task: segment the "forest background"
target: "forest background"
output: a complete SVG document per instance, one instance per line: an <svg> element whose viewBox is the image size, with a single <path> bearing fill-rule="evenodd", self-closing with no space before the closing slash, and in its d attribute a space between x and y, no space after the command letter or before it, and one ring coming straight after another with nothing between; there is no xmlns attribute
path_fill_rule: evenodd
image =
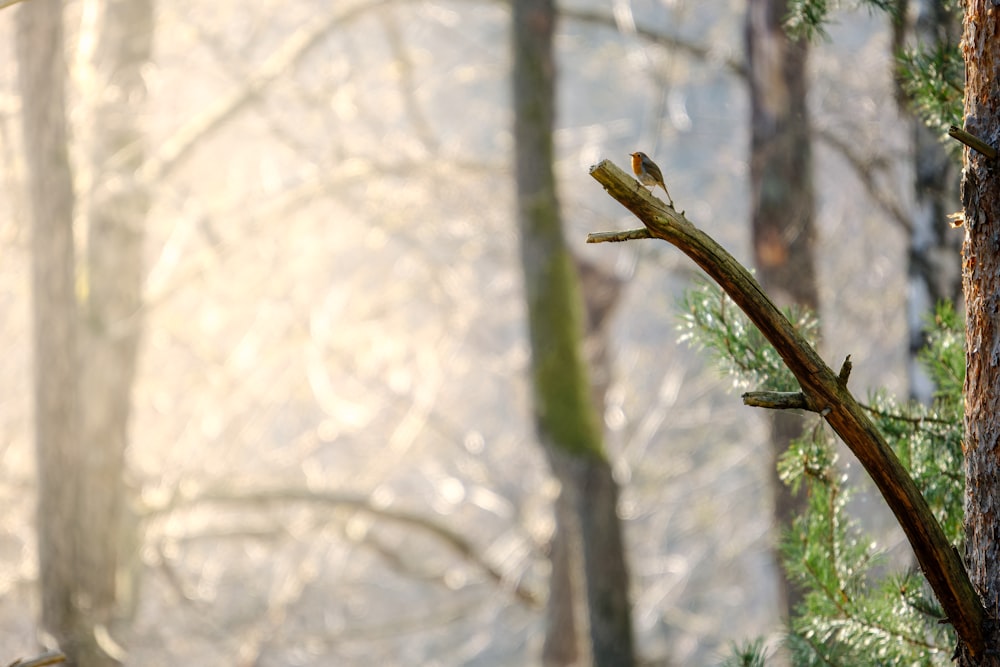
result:
<svg viewBox="0 0 1000 667"><path fill-rule="evenodd" d="M360 2L316 3L161 3L155 6L153 52L140 74L148 96L136 120L153 165L142 243L141 341L131 398L125 482L138 531L127 646L129 664L531 664L541 651L554 487L532 429L524 298L518 257L512 165L509 9L499 2ZM587 174L588 166L606 157L624 166L631 151L645 150L661 165L677 207L750 264L747 81L741 73L745 4L639 0L631 3L564 2L556 40L558 100L556 163L567 238L574 252L612 271L624 284L610 329L612 375L603 416L608 448L619 484L639 653L672 664L712 664L731 640L774 633L779 625L778 577L772 560L771 467L767 417L745 407L703 357L677 341L678 299L696 272L674 249L652 242L585 247L587 232L636 226ZM853 387L909 392L906 305L907 234L890 212L912 208L911 121L897 111L891 24L882 14L838 13L809 59L819 240L816 249L825 358L854 360ZM38 570L34 524L36 477L33 441L30 243L17 62L12 50L0 66L0 292L6 353L0 360L7 390L0 406L3 514L0 541L0 645L27 655L35 644ZM69 142L78 216L113 189L92 166L100 141L99 2L67 2L64 15ZM858 509L891 550L901 539L878 501L859 496ZM0 11L0 44L15 44L15 9ZM85 274L75 281L79 295L90 290Z"/></svg>

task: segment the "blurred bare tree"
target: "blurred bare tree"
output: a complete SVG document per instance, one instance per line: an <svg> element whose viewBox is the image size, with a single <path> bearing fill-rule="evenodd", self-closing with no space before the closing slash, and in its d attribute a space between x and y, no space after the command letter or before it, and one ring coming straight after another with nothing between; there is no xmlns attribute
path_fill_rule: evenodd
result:
<svg viewBox="0 0 1000 667"><path fill-rule="evenodd" d="M88 524L81 512L82 479L74 472L84 470L87 453L80 436L78 334L73 223L75 203L67 143L65 87L66 70L61 0L23 3L17 10L17 51L31 223L32 323L34 346L34 435L38 473L37 536L42 587L41 624L71 656L95 652L94 627L87 608L81 543Z"/></svg>
<svg viewBox="0 0 1000 667"><path fill-rule="evenodd" d="M81 435L87 455L80 471L82 488L80 512L93 524L88 525L80 559L90 576L85 580L93 622L111 630L115 617L129 614L136 602L138 574L138 525L127 494L125 455L129 441L129 430L139 339L145 316L143 305L145 227L152 185L145 177L146 143L144 130L146 87L143 73L151 58L154 28L153 0L103 0L97 7L92 88L84 91L91 99L89 149L89 192L86 215L86 252L80 272L82 321L80 329L81 395Z"/></svg>
<svg viewBox="0 0 1000 667"><path fill-rule="evenodd" d="M126 521L124 464L141 318L143 227L149 204L148 185L142 181L143 143L139 111L146 94L142 71L151 55L153 19L151 1L113 0L101 4L97 33L92 133L91 186L86 213L86 255L78 272L73 229L75 199L66 132L63 8L60 2L27 3L19 9L18 39L26 154L31 186L35 330L36 444L39 468L38 536L43 605L42 622L77 666L98 667L119 664L124 652L112 632L117 613L119 581L135 581L119 570L121 548L136 544L134 521Z"/></svg>
<svg viewBox="0 0 1000 667"><path fill-rule="evenodd" d="M960 257L962 236L947 225L947 216L959 208L959 165L946 150L938 131L926 125L915 111L913 101L900 84L905 77L898 62L896 67L897 99L900 112L910 125L914 197L912 212L897 223L906 231L908 243L907 268L907 319L909 342L909 370L910 396L926 404L931 404L936 388L918 359L918 353L926 346L925 321L940 301L947 300L957 304L962 300ZM931 52L950 49L958 41L960 21L946 0L897 0L890 45L894 56L910 45Z"/></svg>
<svg viewBox="0 0 1000 667"><path fill-rule="evenodd" d="M751 116L750 168L751 218L755 266L761 284L778 304L784 307L795 306L818 312L819 297L813 251L816 236L811 134L807 104L808 42L804 39L793 39L786 32L782 22L788 13L787 0L748 0L746 19L746 47ZM787 411L772 411L770 415L772 463L770 467L773 491L776 532L786 529L805 506L805 496L795 494L778 478L776 464L793 439L801 435L804 422L800 415ZM802 595L783 575L780 580L785 617L789 617ZM781 561L775 548L776 562Z"/></svg>
<svg viewBox="0 0 1000 667"><path fill-rule="evenodd" d="M740 43L743 4L648 3L597 16L588 1L568 1L556 35L560 109L540 143L520 142L521 185L539 190L538 208L516 208L510 124L510 5L437 1L342 0L324 11L309 3L158 3L156 56L142 64L145 34L115 36L108 22L121 12L152 10L88 0L63 6L67 63L46 75L68 91L62 107L13 94L8 62L0 62L0 150L9 157L21 148L7 124L22 120L30 160L54 162L38 140L56 110L71 129L46 144L62 147L66 183L54 188L60 169L32 167L36 204L61 213L32 218L34 252L20 237L23 204L16 195L0 197L0 296L11 354L0 357L0 374L20 386L30 380L25 269L29 259L66 272L36 271L36 284L63 292L35 301L39 369L38 460L48 450L66 466L44 468L41 522L55 539L73 532L76 506L109 513L100 540L133 519L121 500L119 443L130 432L127 476L140 530L118 530L123 546L76 540L63 564L118 558L114 603L135 609L135 622L102 624L95 636L125 645L134 664L519 664L589 659L635 632L636 654L703 664L734 636L768 631L774 621L774 585L767 552L766 474L760 422L721 407L723 387L675 337L673 293L690 277L669 254L647 247L618 255L617 275L629 275L629 290L572 255L595 220L616 217L586 174L586 165L636 149L637 131L655 115L670 190L736 245L745 242L747 113ZM25 489L34 489L28 402L15 390L0 405L0 446L10 507L0 527L3 644L30 639L36 626L22 615L37 586ZM574 350L557 395L591 414L565 420L532 399L533 386L522 277L553 244L555 260L548 284L568 298L555 309L534 308ZM19 42L18 60L48 57L29 48L58 43L57 35L15 37L13 22L34 0L0 14L0 41ZM526 445L553 426L580 426L587 455ZM852 100L871 94L866 81L844 83L838 60L816 57L837 94ZM520 262L513 213L540 213L542 242L527 241ZM0 168L4 194L21 192L22 164L6 158ZM81 600L106 607L110 570L103 568ZM112 481L90 498L70 469ZM53 350L75 350L56 378ZM627 542L633 598L629 601L621 539ZM49 550L41 558L45 586L57 561ZM142 246L148 269L140 294L135 291ZM58 424L66 426L67 453L55 448ZM541 609L552 567L549 623ZM113 447L90 461L90 440ZM849 259L883 252L869 243ZM134 374L131 414L122 403ZM70 421L46 419L62 404ZM857 298L858 320L868 315L868 300Z"/></svg>
<svg viewBox="0 0 1000 667"><path fill-rule="evenodd" d="M618 510L618 490L602 441L599 412L595 409L582 348L584 321L579 276L564 239L554 172L553 134L555 119L555 66L551 44L557 18L553 0L518 0L513 7L514 63L513 74L517 207L532 356L531 367L536 433L561 486L555 554L552 578L558 583L550 610L544 660L547 665L585 664L627 666L635 663L626 561ZM582 647L579 638L585 621L589 629L590 647ZM572 610L582 606L588 609L586 619L579 618Z"/></svg>

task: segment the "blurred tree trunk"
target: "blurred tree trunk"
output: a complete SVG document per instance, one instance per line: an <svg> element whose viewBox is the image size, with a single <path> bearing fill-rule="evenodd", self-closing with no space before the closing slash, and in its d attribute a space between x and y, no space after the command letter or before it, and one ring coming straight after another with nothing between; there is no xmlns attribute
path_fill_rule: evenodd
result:
<svg viewBox="0 0 1000 667"><path fill-rule="evenodd" d="M543 652L545 665L585 665L591 662L588 627L584 567L580 544L581 529L576 511L580 501L572 473L571 461L567 457L549 456L550 464L563 489L555 501L556 529L552 539L550 559L552 563L547 615L549 627ZM609 356L609 324L621 293L621 282L613 275L594 263L575 256L575 262L584 298L585 314L584 356L590 372L591 398L596 414L604 413L611 372Z"/></svg>
<svg viewBox="0 0 1000 667"><path fill-rule="evenodd" d="M548 598L546 608L546 633L542 651L542 664L546 667L566 667L592 664L586 596L585 573L582 549L582 534L578 514L580 504L579 491L572 465L572 457L562 456L557 452L547 452L550 467L555 478L559 481L560 491L554 502L555 528L550 544L549 556L551 567Z"/></svg>
<svg viewBox="0 0 1000 667"><path fill-rule="evenodd" d="M967 148L961 190L966 232L963 247L963 287L967 312L965 404L966 510L966 555L970 577L987 610L995 615L1000 593L1000 534L996 528L1000 514L1000 351L1000 245L997 240L997 227L1000 223L1000 181L997 177L995 161ZM966 71L964 114L966 130L995 147L1000 133L1000 90L995 76L1000 69L1000 16L991 0L968 0L965 5L964 31L962 40ZM960 652L958 664L964 667L975 665L1000 665L1000 627L993 618L986 626L987 655L974 659L964 651Z"/></svg>
<svg viewBox="0 0 1000 667"><path fill-rule="evenodd" d="M79 478L74 472L83 468L86 453L79 436L77 334L73 224L74 197L67 145L65 99L66 65L63 52L62 5L61 0L34 0L18 7L16 34L25 154L30 202L34 392L34 426L38 481L37 529L41 591L41 625L72 656L88 634L81 587L82 572L77 543L80 500Z"/></svg>
<svg viewBox="0 0 1000 667"><path fill-rule="evenodd" d="M961 300L960 236L947 225L947 215L958 208L958 177L956 163L946 152L938 133L929 128L914 114L912 103L897 85L898 105L903 116L909 119L912 129L915 209L910 219L912 226L909 234L907 308L910 397L929 405L936 389L916 357L926 344L925 319L940 301L947 300L957 304ZM898 53L910 39L928 50L956 42L958 21L942 0L916 0L912 14L908 0L899 0L893 27L893 53Z"/></svg>
<svg viewBox="0 0 1000 667"><path fill-rule="evenodd" d="M592 659L595 665L629 666L635 663L628 591L628 579L617 504L618 491L603 446L599 419L594 409L581 348L583 318L580 288L572 257L563 238L553 170L554 76L552 45L555 17L553 0L513 0L514 68L513 72L515 150L518 215L532 357L531 367L536 431L578 521L579 538L564 535L568 564L578 550L583 567ZM575 653L579 642L558 636L563 631L580 632L580 624L571 611L555 618L550 607L550 619L573 626L550 627L545 649L546 664L564 664L585 659ZM554 581L565 576L564 585L573 587L573 574L553 573ZM556 530L575 530L564 522Z"/></svg>
<svg viewBox="0 0 1000 667"><path fill-rule="evenodd" d="M35 342L35 425L39 483L38 526L43 628L55 637L74 666L107 667L120 664L121 651L110 631L117 603L118 557L122 542L123 466L137 342L141 285L142 220L148 207L148 193L136 180L143 156L135 106L144 96L140 71L150 57L153 6L146 0L114 0L102 7L97 64L99 100L94 109L92 164L95 177L88 215L87 257L80 281L83 307L78 309L76 263L72 225L75 202L67 148L62 13L60 0L34 0L19 7L17 35L24 135L32 215L33 326Z"/></svg>
<svg viewBox="0 0 1000 667"><path fill-rule="evenodd" d="M791 41L781 24L788 12L787 0L749 0L746 18L746 41L751 109L751 148L750 163L752 210L752 228L755 263L761 285L780 306L799 305L818 313L819 301L813 253L815 235L810 126L806 102L808 45L805 40ZM772 411L771 447L774 465L793 439L802 434L801 416L785 411ZM805 496L796 496L777 478L776 466L771 465L776 527L783 530L805 507ZM781 595L787 619L802 598L802 592L782 577Z"/></svg>
<svg viewBox="0 0 1000 667"><path fill-rule="evenodd" d="M87 249L84 278L87 289L83 304L82 349L81 353L83 390L81 397L83 437L88 452L83 477L82 515L94 519L84 534L81 557L86 571L93 574L86 580L96 622L109 626L116 614L119 602L134 603L136 573L123 570L124 564L138 562L119 552L125 544L136 544L134 521L128 520L124 473L132 390L142 317L143 255L144 226L151 194L138 175L145 157L141 118L147 90L141 74L151 56L154 17L152 0L104 0L96 36L94 105L91 124L90 165L93 175L87 222Z"/></svg>

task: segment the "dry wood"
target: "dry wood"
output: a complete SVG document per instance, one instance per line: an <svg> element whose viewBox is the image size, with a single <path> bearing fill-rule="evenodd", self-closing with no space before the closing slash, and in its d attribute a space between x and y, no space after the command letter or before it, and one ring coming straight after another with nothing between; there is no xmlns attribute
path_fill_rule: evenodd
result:
<svg viewBox="0 0 1000 667"><path fill-rule="evenodd" d="M746 314L771 343L800 383L805 407L822 415L861 462L891 508L911 545L921 568L962 641L974 656L985 650L984 627L985 612L959 556L947 539L914 482L839 375L828 366L773 303L748 270L714 240L690 222L683 213L668 207L650 194L629 175L607 159L590 169L591 175L602 184L608 193L639 218L651 235L675 245L708 274ZM605 239L600 234L588 237L588 242L599 242Z"/></svg>

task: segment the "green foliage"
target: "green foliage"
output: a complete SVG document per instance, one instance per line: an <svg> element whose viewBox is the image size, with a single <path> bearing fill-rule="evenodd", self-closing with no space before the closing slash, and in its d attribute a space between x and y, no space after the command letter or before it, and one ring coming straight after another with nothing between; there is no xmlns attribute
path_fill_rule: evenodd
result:
<svg viewBox="0 0 1000 667"><path fill-rule="evenodd" d="M913 109L926 125L945 137L951 125L962 125L964 80L964 62L956 40L942 33L931 43L920 43L897 54L897 75ZM790 0L784 26L791 37L812 40L828 37L825 27L832 22L831 13L844 3L828 0ZM894 21L903 20L899 13L905 4L897 0L859 0L851 4L887 14ZM943 0L941 11L955 18L955 28L962 9L958 0ZM949 142L957 157L960 151L959 143Z"/></svg>
<svg viewBox="0 0 1000 667"><path fill-rule="evenodd" d="M825 24L829 23L829 14L832 8L827 0L791 0L788 4L788 14L785 20L785 28L789 35L798 38L813 40L819 37L827 38L828 36L824 28Z"/></svg>
<svg viewBox="0 0 1000 667"><path fill-rule="evenodd" d="M841 7L843 3L827 0L789 0L788 9L784 24L786 30L791 37L813 40L819 37L826 38L827 34L824 26L831 22L830 14ZM859 0L849 4L853 7L862 6L894 16L898 13L900 4L898 0Z"/></svg>
<svg viewBox="0 0 1000 667"><path fill-rule="evenodd" d="M905 50L897 56L897 67L903 88L909 98L914 110L924 123L944 136L951 125L961 125L964 82L964 62L956 44L940 42L934 45L923 45Z"/></svg>
<svg viewBox="0 0 1000 667"><path fill-rule="evenodd" d="M944 614L930 597L923 578L913 571L877 579L877 573L884 568L883 555L873 540L866 536L846 510L851 491L846 476L838 471L833 445L826 432L817 427L810 436L794 443L782 459L783 475L804 478L808 496L808 512L797 518L782 543L783 560L788 576L806 591L804 602L791 620L786 644L795 665L922 665L947 664L955 641L950 627L937 622Z"/></svg>
<svg viewBox="0 0 1000 667"><path fill-rule="evenodd" d="M757 639L740 645L733 643L730 646L730 655L721 663L721 667L765 667L766 663L767 653L762 639Z"/></svg>
<svg viewBox="0 0 1000 667"><path fill-rule="evenodd" d="M748 320L742 311L713 283L701 278L696 288L685 293L681 303L683 311L680 325L681 335L680 340L699 348L707 348L712 354L714 362L732 378L736 387L776 391L796 391L799 387L797 381L782 361L776 350ZM818 323L811 314L790 310L785 313L807 340L814 343L818 335Z"/></svg>
<svg viewBox="0 0 1000 667"><path fill-rule="evenodd" d="M934 314L925 324L927 336L927 346L920 352L919 359L928 371L937 388L936 398L954 412L956 419L960 419L963 411L962 393L964 389L966 364L965 351L965 331L964 322L950 302L942 302L938 306Z"/></svg>
<svg viewBox="0 0 1000 667"><path fill-rule="evenodd" d="M883 392L876 392L869 407L873 420L917 484L949 539L958 544L963 538L963 507L964 487L962 442L964 423L962 394L965 376L964 327L952 304L944 303L939 305L933 317L927 322L928 342L919 359L937 386L934 403L929 407L916 403L901 405Z"/></svg>
<svg viewBox="0 0 1000 667"><path fill-rule="evenodd" d="M811 430L793 443L778 462L781 481L807 494L808 510L796 519L782 541L782 555L788 577L804 590L804 600L789 623L785 645L794 665L949 665L955 641L952 626L938 622L944 615L918 571L888 574L881 549L847 512L853 486L838 466L835 436L818 416ZM896 401L883 392L875 393L868 407L871 416L923 492L950 539L959 544L962 533L962 390L965 370L962 321L950 305L941 305L928 323L928 347L920 356L939 389L932 407ZM681 320L682 338L712 351L721 368L738 379L737 384L786 391L791 383L776 354L736 306L715 286L702 284L686 293ZM725 665L763 665L765 657L759 642L733 647ZM814 340L817 327L813 317L798 315L798 326Z"/></svg>

